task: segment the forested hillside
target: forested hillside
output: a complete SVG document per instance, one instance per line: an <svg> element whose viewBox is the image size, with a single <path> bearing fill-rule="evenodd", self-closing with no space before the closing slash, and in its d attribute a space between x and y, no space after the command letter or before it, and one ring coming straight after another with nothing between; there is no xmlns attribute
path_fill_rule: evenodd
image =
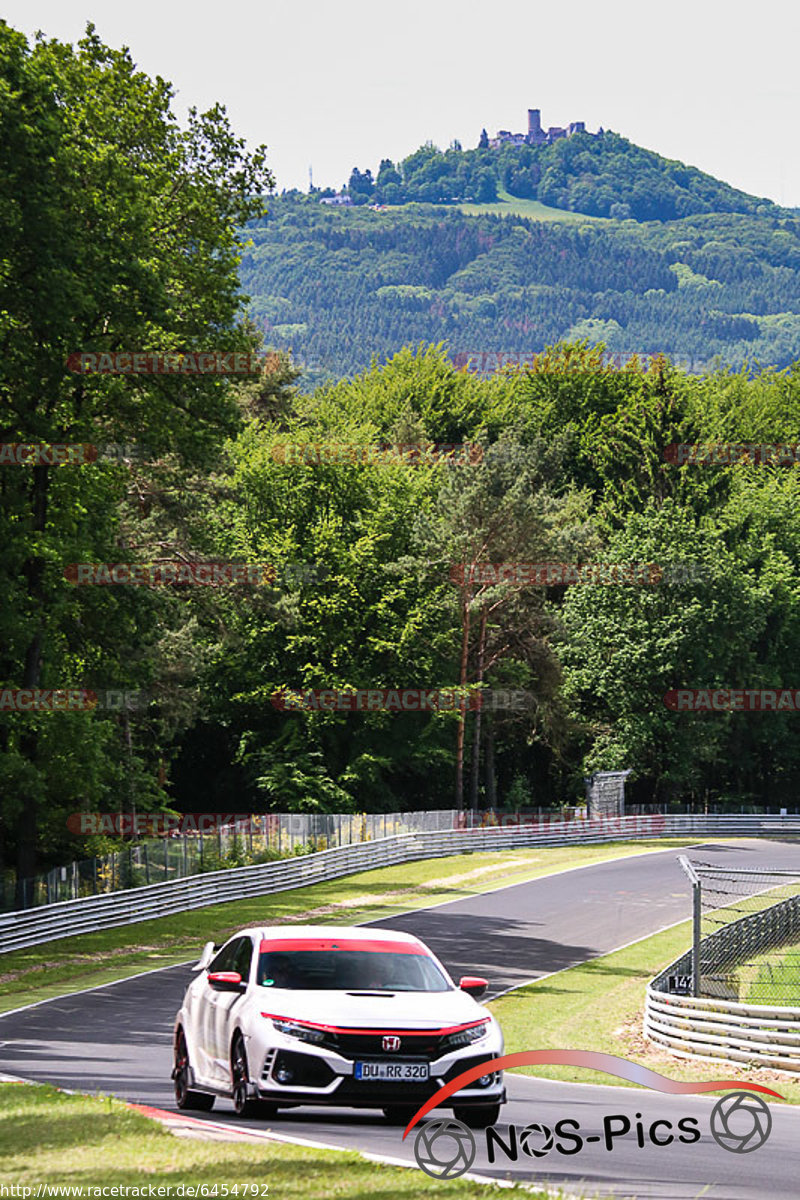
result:
<svg viewBox="0 0 800 1200"><path fill-rule="evenodd" d="M610 131L595 135L581 131L548 145L510 145L463 150L456 143L444 153L429 142L396 165L389 159L382 160L374 180L370 171L353 170L347 188L354 203L398 204L409 201L448 203L455 201L490 202L501 187L514 196L537 199L546 205L595 216L643 221L676 219L703 213L768 213L777 210L773 202L743 192L691 166L664 157Z"/></svg>
<svg viewBox="0 0 800 1200"><path fill-rule="evenodd" d="M698 369L718 361L738 367L745 361L784 367L800 355L800 220L775 210L769 214L711 213L666 222L600 221L561 223L491 215L467 216L456 209L419 205L379 212L364 208L331 211L313 196L270 199L268 216L250 225L240 273L252 317L270 344L292 350L296 361L307 368L305 387L357 371L407 345L444 342L450 352L504 351L527 356L565 337L605 343L611 352L665 353Z"/></svg>

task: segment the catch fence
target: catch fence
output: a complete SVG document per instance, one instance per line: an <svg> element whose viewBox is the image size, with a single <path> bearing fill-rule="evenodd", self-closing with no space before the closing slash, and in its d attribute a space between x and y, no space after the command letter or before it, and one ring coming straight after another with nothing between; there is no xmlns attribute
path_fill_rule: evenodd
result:
<svg viewBox="0 0 800 1200"><path fill-rule="evenodd" d="M702 861L682 859L693 888L693 947L668 967L648 986L645 1013L645 1034L680 1056L740 1063L800 1072L800 873L776 869L730 869Z"/></svg>

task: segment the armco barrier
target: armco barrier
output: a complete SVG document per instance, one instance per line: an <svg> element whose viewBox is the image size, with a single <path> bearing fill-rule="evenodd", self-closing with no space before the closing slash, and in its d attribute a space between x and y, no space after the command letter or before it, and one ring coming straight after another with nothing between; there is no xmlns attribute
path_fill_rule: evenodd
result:
<svg viewBox="0 0 800 1200"><path fill-rule="evenodd" d="M654 990L652 983L647 990L644 1027L646 1036L679 1057L780 1070L800 1073L800 1008L756 1005L718 999L672 995Z"/></svg>
<svg viewBox="0 0 800 1200"><path fill-rule="evenodd" d="M478 851L496 851L527 846L552 846L645 838L672 837L695 839L699 837L800 835L800 817L701 815L666 816L656 815L612 817L512 826L482 827L460 830L390 836L294 858L192 876L164 883L22 910L0 915L0 954L87 932L134 923L210 905L292 889L370 869L410 861Z"/></svg>
<svg viewBox="0 0 800 1200"><path fill-rule="evenodd" d="M800 1074L800 1007L742 1003L717 997L677 995L669 991L669 977L692 975L692 952L688 951L664 970L648 985L645 1004L644 1031L647 1037L680 1057L776 1069ZM716 973L733 967L770 946L796 940L800 929L800 896L794 896L723 926L700 942L701 978L714 980Z"/></svg>

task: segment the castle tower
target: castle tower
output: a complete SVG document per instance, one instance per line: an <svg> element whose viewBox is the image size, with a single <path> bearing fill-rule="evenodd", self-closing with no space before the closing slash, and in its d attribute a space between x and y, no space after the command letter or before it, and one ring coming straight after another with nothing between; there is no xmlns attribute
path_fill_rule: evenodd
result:
<svg viewBox="0 0 800 1200"><path fill-rule="evenodd" d="M541 136L542 132L540 113L540 109L528 109L528 137L537 138Z"/></svg>

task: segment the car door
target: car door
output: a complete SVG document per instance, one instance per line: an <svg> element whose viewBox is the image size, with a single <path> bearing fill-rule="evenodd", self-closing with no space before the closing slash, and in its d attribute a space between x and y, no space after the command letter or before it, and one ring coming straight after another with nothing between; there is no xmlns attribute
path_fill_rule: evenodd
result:
<svg viewBox="0 0 800 1200"><path fill-rule="evenodd" d="M198 1070L205 1080L216 1085L227 1083L227 1076L222 1080L218 1059L216 1022L217 1018L217 1001L219 997L230 993L217 993L208 982L208 975L216 972L233 970L233 963L241 938L236 938L226 944L211 962L205 974L201 1001L200 1018L197 1023L199 1037L198 1048Z"/></svg>
<svg viewBox="0 0 800 1200"><path fill-rule="evenodd" d="M212 990L213 999L211 1005L214 1026L213 1039L213 1051L215 1078L218 1083L226 1088L230 1086L230 1049L233 1024L245 999L245 992L217 992ZM234 940L229 947L231 952L226 966L217 969L238 972L245 984L249 981L253 947L253 943L251 937L241 937Z"/></svg>

